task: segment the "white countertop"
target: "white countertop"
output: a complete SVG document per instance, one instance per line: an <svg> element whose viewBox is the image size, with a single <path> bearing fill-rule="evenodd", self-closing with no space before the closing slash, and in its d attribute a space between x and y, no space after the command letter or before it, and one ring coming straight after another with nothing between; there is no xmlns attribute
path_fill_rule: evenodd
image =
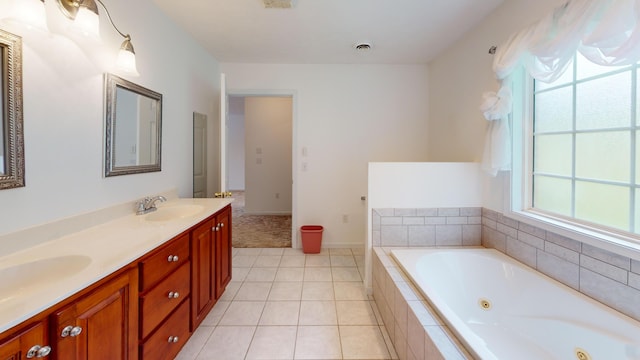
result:
<svg viewBox="0 0 640 360"><path fill-rule="evenodd" d="M174 199L157 205L159 210L145 215L127 215L17 252L0 258L0 333L37 314L127 265L228 205L233 199L208 199ZM171 207L179 207L185 205L201 205L203 210L195 214L165 221L149 221L145 218L152 214L158 214ZM28 264L59 257L55 270L35 272L29 281L14 285L10 284L16 277L28 276L29 269L38 269L38 263ZM79 271L64 268L78 259L77 268L83 268ZM66 272L65 276L59 275Z"/></svg>

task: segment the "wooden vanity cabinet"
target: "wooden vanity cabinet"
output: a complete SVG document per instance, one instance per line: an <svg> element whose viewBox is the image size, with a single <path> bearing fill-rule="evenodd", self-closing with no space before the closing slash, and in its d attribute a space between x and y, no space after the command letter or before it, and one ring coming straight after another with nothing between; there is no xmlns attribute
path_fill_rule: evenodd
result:
<svg viewBox="0 0 640 360"><path fill-rule="evenodd" d="M129 270L114 278L85 294L51 315L53 359L64 360L98 360L137 359L137 339L138 321L137 292L138 276L136 267Z"/></svg>
<svg viewBox="0 0 640 360"><path fill-rule="evenodd" d="M140 358L154 360L174 358L190 336L189 319L191 284L190 237L188 232L180 235L145 257L139 262L140 274Z"/></svg>
<svg viewBox="0 0 640 360"><path fill-rule="evenodd" d="M231 206L226 207L202 222L191 231L192 256L192 298L191 321L191 331L195 330L213 307L224 291L231 278Z"/></svg>
<svg viewBox="0 0 640 360"><path fill-rule="evenodd" d="M231 210L230 206L228 206L216 214L215 222L218 228L215 241L216 245L216 256L215 260L216 266L216 299L220 298L225 290L227 285L231 281L232 275L232 245L231 241L232 237L231 232Z"/></svg>
<svg viewBox="0 0 640 360"><path fill-rule="evenodd" d="M0 340L0 360L13 360L36 359L49 358L48 356L51 349L48 338L48 324L46 319L29 326L22 331L3 340Z"/></svg>

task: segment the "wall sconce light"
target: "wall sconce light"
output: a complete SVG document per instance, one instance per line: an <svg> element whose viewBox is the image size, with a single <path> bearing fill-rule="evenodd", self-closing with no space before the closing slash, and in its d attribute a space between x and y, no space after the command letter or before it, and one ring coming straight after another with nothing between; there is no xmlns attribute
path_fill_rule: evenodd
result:
<svg viewBox="0 0 640 360"><path fill-rule="evenodd" d="M139 76L136 65L135 53L134 48L131 42L131 36L120 31L114 23L108 10L101 0L57 0L61 10L65 16L74 21L74 28L79 30L82 34L99 39L99 15L97 3L99 3L104 9L109 21L113 27L124 39L119 51L116 63L118 69L130 75Z"/></svg>
<svg viewBox="0 0 640 360"><path fill-rule="evenodd" d="M99 27L100 29L98 5L99 3L104 9L108 19L113 27L124 39L119 51L116 62L116 66L120 71L133 76L139 76L136 65L135 53L134 48L131 42L131 36L122 32L116 27L108 10L101 0L56 0L59 6L60 11L69 19L73 21L71 30L98 41L100 40ZM48 31L45 9L45 0L13 0L14 4L8 17L8 19L22 23L28 26Z"/></svg>

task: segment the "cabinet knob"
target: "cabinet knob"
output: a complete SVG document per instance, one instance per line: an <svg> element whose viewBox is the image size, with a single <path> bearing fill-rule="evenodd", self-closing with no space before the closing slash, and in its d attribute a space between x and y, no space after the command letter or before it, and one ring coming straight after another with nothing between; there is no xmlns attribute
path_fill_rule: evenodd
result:
<svg viewBox="0 0 640 360"><path fill-rule="evenodd" d="M171 299L177 299L179 296L179 292L175 291L177 292L175 292L172 291L168 293L168 298Z"/></svg>
<svg viewBox="0 0 640 360"><path fill-rule="evenodd" d="M171 336L168 338L168 342L171 343L177 343L179 339L179 337L177 336Z"/></svg>
<svg viewBox="0 0 640 360"><path fill-rule="evenodd" d="M224 227L224 223L219 223L219 227L221 228Z"/></svg>
<svg viewBox="0 0 640 360"><path fill-rule="evenodd" d="M33 358L41 358L45 357L49 355L51 351L51 347L49 346L45 346L35 345L32 347L27 351L26 358L30 359Z"/></svg>
<svg viewBox="0 0 640 360"><path fill-rule="evenodd" d="M78 336L82 331L82 327L78 326L73 326L69 325L64 328L63 329L60 336L64 338L69 336L74 337Z"/></svg>
<svg viewBox="0 0 640 360"><path fill-rule="evenodd" d="M169 255L167 259L168 262L178 262L179 258L177 255Z"/></svg>
<svg viewBox="0 0 640 360"><path fill-rule="evenodd" d="M217 232L219 229L220 228L216 225L214 228L213 226L211 230L215 232Z"/></svg>

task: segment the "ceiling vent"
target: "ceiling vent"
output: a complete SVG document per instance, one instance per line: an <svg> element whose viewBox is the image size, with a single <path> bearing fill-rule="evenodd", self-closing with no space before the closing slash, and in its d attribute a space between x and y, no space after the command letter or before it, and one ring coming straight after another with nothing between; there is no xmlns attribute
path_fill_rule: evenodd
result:
<svg viewBox="0 0 640 360"><path fill-rule="evenodd" d="M263 1L265 8L284 8L282 9L288 8L292 8L293 6L292 1L294 0L263 0Z"/></svg>

